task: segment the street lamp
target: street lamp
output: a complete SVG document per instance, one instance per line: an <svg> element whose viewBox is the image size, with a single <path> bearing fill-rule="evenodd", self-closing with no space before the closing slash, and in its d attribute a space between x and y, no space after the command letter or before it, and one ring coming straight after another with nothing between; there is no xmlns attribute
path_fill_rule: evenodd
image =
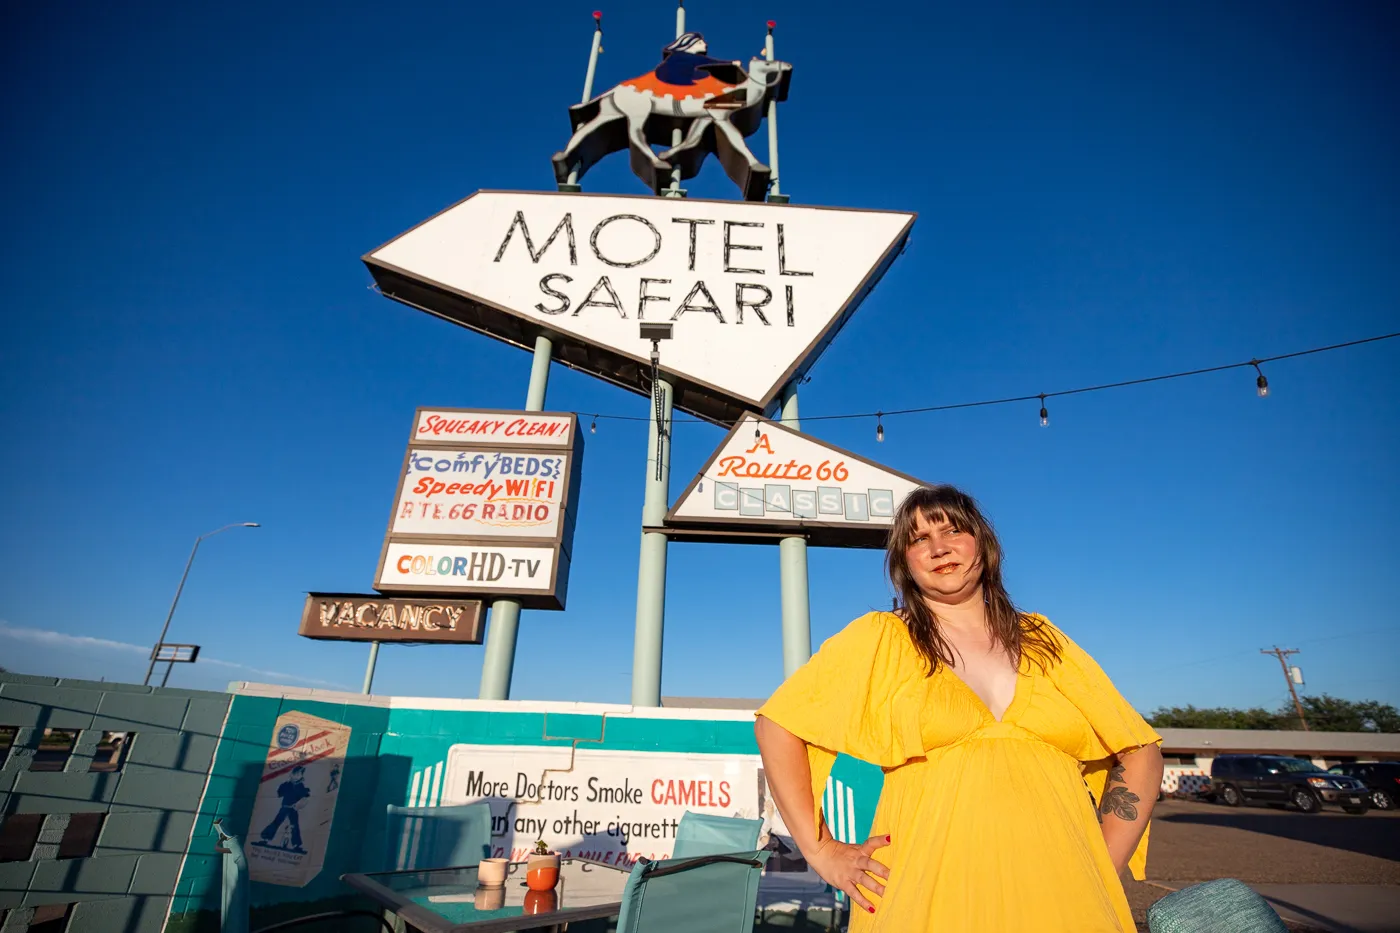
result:
<svg viewBox="0 0 1400 933"><path fill-rule="evenodd" d="M205 539L231 529L240 527L253 528L260 527L259 523L246 522L227 525L198 537L195 542L189 557L176 593L159 638L152 652L143 684L148 686L152 674L157 655L167 633L172 618L200 543Z"/></svg>

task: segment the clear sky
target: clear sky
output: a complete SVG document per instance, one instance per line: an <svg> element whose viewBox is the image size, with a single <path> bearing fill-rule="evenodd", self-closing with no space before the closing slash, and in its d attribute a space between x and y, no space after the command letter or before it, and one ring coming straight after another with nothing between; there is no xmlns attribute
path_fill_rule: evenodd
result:
<svg viewBox="0 0 1400 933"><path fill-rule="evenodd" d="M24 5L4 32L5 335L0 344L0 664L18 671L139 681L194 538L231 521L262 522L205 542L168 638L203 645L206 661L175 671L172 684L219 688L234 678L359 688L368 647L312 642L295 635L305 590L368 592L415 406L520 407L529 356L371 293L359 256L478 188L546 190L582 81L592 23L587 3ZM1047 391L1225 363L1400 330L1400 9L1391 3L965 4L690 1L689 20L719 57L747 58L760 51L766 18L776 19L779 57L794 64L791 99L782 108L784 190L801 203L918 211L911 247L814 369L800 400L805 415L941 404ZM1049 428L1039 428L1035 403L888 419L882 445L869 421L809 422L810 432L914 475L962 485L982 501L1004 537L1009 587L1023 608L1045 612L1093 652L1139 709L1168 704L1277 704L1286 696L1278 666L1260 647L1299 647L1309 692L1398 702L1400 340L1269 365L1270 398L1257 399L1249 369L1051 402ZM629 697L646 426L605 421L589 440L568 611L523 614L513 697L621 701ZM663 693L763 697L781 680L777 551L766 547L672 545ZM813 550L811 568L814 642L889 599L877 552ZM606 1L599 89L652 68L673 32L673 7L662 0ZM481 647L385 647L375 692L474 697ZM548 408L645 415L647 400L555 366ZM677 426L675 493L723 436L712 425ZM587 176L589 191L642 192L619 155ZM690 192L727 199L734 190L712 161Z"/></svg>

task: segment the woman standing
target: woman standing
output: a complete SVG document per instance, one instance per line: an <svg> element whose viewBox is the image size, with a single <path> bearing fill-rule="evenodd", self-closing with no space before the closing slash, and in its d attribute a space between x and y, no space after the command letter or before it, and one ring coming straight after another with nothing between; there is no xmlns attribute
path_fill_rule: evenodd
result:
<svg viewBox="0 0 1400 933"><path fill-rule="evenodd" d="M769 787L795 841L813 870L854 902L851 931L970 933L1129 933L1135 929L1119 876L1130 863L1139 878L1145 864L1146 830L1163 771L1158 736L1119 694L1097 664L1044 617L1018 612L1002 586L1000 543L971 498L951 486L916 489L901 505L890 531L886 566L902 607L897 612L868 613L834 636L759 709L756 730ZM845 753L883 767L886 779L869 841L858 847L833 840L819 806L835 755Z"/></svg>

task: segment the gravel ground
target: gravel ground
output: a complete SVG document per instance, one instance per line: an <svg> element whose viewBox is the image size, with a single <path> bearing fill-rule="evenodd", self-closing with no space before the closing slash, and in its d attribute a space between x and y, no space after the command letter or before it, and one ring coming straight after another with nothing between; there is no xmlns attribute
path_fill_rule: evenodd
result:
<svg viewBox="0 0 1400 933"><path fill-rule="evenodd" d="M1374 811L1359 817L1331 809L1312 815L1265 807L1248 806L1235 808L1201 802L1166 800L1158 804L1154 813L1146 883L1129 882L1126 889L1141 930L1145 930L1145 909L1171 890L1220 877L1233 877L1251 884L1292 883L1400 885L1400 811Z"/></svg>

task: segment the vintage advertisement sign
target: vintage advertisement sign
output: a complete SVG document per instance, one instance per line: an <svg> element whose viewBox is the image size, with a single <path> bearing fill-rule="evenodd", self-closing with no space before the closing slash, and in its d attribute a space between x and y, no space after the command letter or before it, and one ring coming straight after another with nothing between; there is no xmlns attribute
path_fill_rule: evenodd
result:
<svg viewBox="0 0 1400 933"><path fill-rule="evenodd" d="M563 608L567 579L568 557L555 545L521 546L498 546L488 543L443 544L408 541L392 541L387 544L375 588L387 592L477 593L519 596L523 605L535 608Z"/></svg>
<svg viewBox="0 0 1400 933"><path fill-rule="evenodd" d="M639 335L640 322L674 322L676 335L661 347L660 368L676 387L675 407L703 418L730 423L747 410L765 410L789 381L804 374L901 251L916 216L912 213L705 200L483 190L362 257L379 287L387 296L516 345L532 348L536 334L549 332L558 359L573 367L643 394L650 394L650 342Z"/></svg>
<svg viewBox="0 0 1400 933"><path fill-rule="evenodd" d="M575 414L474 409L419 408L403 464L374 587L384 593L432 593L455 597L476 594L520 597L522 604L534 608L563 609L581 473L582 445Z"/></svg>
<svg viewBox="0 0 1400 933"><path fill-rule="evenodd" d="M567 449L572 447L576 421L571 415L534 412L504 412L480 410L425 409L417 411L413 442L438 444L509 445L540 448L553 447Z"/></svg>
<svg viewBox="0 0 1400 933"><path fill-rule="evenodd" d="M299 634L312 639L414 643L478 644L483 641L483 607L480 600L391 598L377 595L330 593L309 593L305 604Z"/></svg>
<svg viewBox="0 0 1400 933"><path fill-rule="evenodd" d="M607 750L553 746L497 746L458 744L449 749L441 802L444 806L485 800L492 806L494 855L521 859L541 837L557 852L625 864L641 856L664 859L670 855L680 817L688 810L719 815L761 818L759 757L751 755L716 755Z"/></svg>
<svg viewBox="0 0 1400 933"><path fill-rule="evenodd" d="M351 731L349 726L297 712L287 712L276 720L246 837L245 851L251 880L301 888L316 877L324 863Z"/></svg>
<svg viewBox="0 0 1400 933"><path fill-rule="evenodd" d="M740 420L677 501L665 519L668 530L675 529L679 540L775 542L784 534L802 534L817 546L882 548L897 505L922 481L780 425L750 415Z"/></svg>
<svg viewBox="0 0 1400 933"><path fill-rule="evenodd" d="M506 537L557 539L562 529L561 519L567 488L567 455L559 452L537 453L508 448L451 449L415 447L409 450L390 533L481 538Z"/></svg>

